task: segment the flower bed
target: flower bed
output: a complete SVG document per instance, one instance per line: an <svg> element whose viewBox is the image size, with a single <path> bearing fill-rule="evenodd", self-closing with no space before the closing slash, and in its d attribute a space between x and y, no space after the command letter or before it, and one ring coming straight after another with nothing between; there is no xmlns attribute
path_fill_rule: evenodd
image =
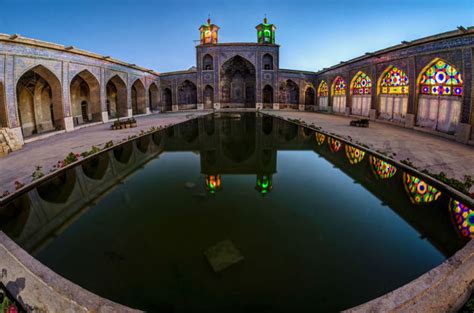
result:
<svg viewBox="0 0 474 313"><path fill-rule="evenodd" d="M137 127L137 121L134 119L136 118L131 118L123 120L118 119L111 125L111 129L114 130Z"/></svg>

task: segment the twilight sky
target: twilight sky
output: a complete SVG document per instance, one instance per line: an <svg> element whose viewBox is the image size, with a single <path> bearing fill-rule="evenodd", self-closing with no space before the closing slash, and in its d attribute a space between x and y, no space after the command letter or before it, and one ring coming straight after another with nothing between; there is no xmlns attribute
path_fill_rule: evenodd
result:
<svg viewBox="0 0 474 313"><path fill-rule="evenodd" d="M220 25L219 42L256 42L256 27L266 13L270 22L277 26L276 40L280 46L280 68L316 71L363 54L397 44L404 40L410 41L422 37L455 29L459 25L474 26L474 0L399 0L395 1L379 0L337 0L291 0L241 1L215 0L211 1L195 0L165 1L153 0L0 0L1 15L0 20L0 33L12 34L18 33L24 36L71 46L105 55L161 72L187 69L195 64L194 40L199 39L198 27L205 22L209 13L214 24Z"/></svg>

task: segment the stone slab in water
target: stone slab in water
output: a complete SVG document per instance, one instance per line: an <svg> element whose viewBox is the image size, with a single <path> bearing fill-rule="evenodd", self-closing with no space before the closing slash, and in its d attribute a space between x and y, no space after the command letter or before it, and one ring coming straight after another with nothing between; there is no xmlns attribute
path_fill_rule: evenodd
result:
<svg viewBox="0 0 474 313"><path fill-rule="evenodd" d="M204 253L214 271L216 272L220 272L235 264L244 259L244 258L240 252L230 240L225 240L218 243L207 250Z"/></svg>

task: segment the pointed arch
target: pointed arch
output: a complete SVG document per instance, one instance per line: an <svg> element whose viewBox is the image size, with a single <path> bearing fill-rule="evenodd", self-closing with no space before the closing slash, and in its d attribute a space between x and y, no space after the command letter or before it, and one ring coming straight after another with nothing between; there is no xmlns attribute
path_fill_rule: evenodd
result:
<svg viewBox="0 0 474 313"><path fill-rule="evenodd" d="M214 89L212 86L208 85L205 86L203 94L204 102L204 109L213 109L214 101Z"/></svg>
<svg viewBox="0 0 474 313"><path fill-rule="evenodd" d="M455 134L460 120L463 90L463 83L462 76L456 67L439 58L435 58L422 69L417 78L417 88L419 95L418 99L417 118L416 116L417 125L447 133Z"/></svg>
<svg viewBox="0 0 474 313"><path fill-rule="evenodd" d="M313 87L309 85L310 86L307 86L304 94L305 100L305 110L308 111L312 111L314 110L315 98L315 91Z"/></svg>
<svg viewBox="0 0 474 313"><path fill-rule="evenodd" d="M145 114L147 105L146 107L145 87L143 83L140 79L136 79L132 85L131 88L131 92L132 114L134 115L141 114Z"/></svg>
<svg viewBox="0 0 474 313"><path fill-rule="evenodd" d="M197 103L197 89L195 84L189 80L185 80L179 85L178 90L178 104L180 109L196 109Z"/></svg>
<svg viewBox="0 0 474 313"><path fill-rule="evenodd" d="M346 94L347 86L345 81L341 76L337 76L334 80L331 87L332 102L333 102L332 110L335 112L340 113L345 113L346 107Z"/></svg>
<svg viewBox="0 0 474 313"><path fill-rule="evenodd" d="M273 88L271 85L267 84L268 85L265 85L262 91L263 103L263 107L266 108L272 109L273 107Z"/></svg>
<svg viewBox="0 0 474 313"><path fill-rule="evenodd" d="M128 104L127 87L125 82L119 75L115 75L109 79L106 85L106 95L107 97L106 102L107 110L109 118L125 117L128 116Z"/></svg>
<svg viewBox="0 0 474 313"><path fill-rule="evenodd" d="M98 81L94 75L89 70L83 70L75 75L72 79L70 85L70 99L74 126L89 122L94 122L101 121L102 117L100 95L100 86Z"/></svg>
<svg viewBox="0 0 474 313"><path fill-rule="evenodd" d="M58 129L64 129L64 112L62 98L62 86L60 80L48 69L42 65L37 65L29 70L25 71L16 84L16 88L18 115L20 119L23 135L25 137Z"/></svg>
<svg viewBox="0 0 474 313"><path fill-rule="evenodd" d="M350 88L350 92L352 96L351 113L355 115L369 116L369 112L371 107L371 100L372 82L370 77L363 71L359 71L353 78L351 82Z"/></svg>
<svg viewBox="0 0 474 313"><path fill-rule="evenodd" d="M286 79L288 80L284 81L280 84L279 95L280 108L284 108L288 107L289 108L298 109L299 101L299 88L297 84L292 80L290 79Z"/></svg>
<svg viewBox="0 0 474 313"><path fill-rule="evenodd" d="M162 98L162 111L172 111L172 92L170 88L165 88L163 89Z"/></svg>
<svg viewBox="0 0 474 313"><path fill-rule="evenodd" d="M154 111L158 109L159 97L159 91L157 86L155 82L152 82L148 88L149 103L149 107L150 111Z"/></svg>
<svg viewBox="0 0 474 313"><path fill-rule="evenodd" d="M379 118L404 124L407 111L408 104L409 82L408 75L401 69L393 65L389 65L383 72L378 79L377 84L377 93L379 96L379 107L377 108L379 112Z"/></svg>
<svg viewBox="0 0 474 313"><path fill-rule="evenodd" d="M210 54L206 54L203 58L202 65L203 70L213 70L214 67L213 62L213 58Z"/></svg>
<svg viewBox="0 0 474 313"><path fill-rule="evenodd" d="M318 88L317 94L318 108L321 111L327 111L328 105L328 98L329 92L328 85L325 80L322 80L319 85Z"/></svg>
<svg viewBox="0 0 474 313"><path fill-rule="evenodd" d="M262 66L263 70L273 70L273 56L271 54L267 53L263 55L262 60Z"/></svg>
<svg viewBox="0 0 474 313"><path fill-rule="evenodd" d="M229 59L221 66L220 71L221 78L219 87L221 95L220 100L222 107L242 107L255 108L256 104L256 73L255 66L247 59L239 55L236 55Z"/></svg>

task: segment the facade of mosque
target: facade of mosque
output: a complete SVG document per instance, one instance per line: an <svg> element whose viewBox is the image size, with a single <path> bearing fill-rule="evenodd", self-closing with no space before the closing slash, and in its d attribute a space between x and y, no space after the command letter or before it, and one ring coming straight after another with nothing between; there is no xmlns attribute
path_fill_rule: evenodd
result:
<svg viewBox="0 0 474 313"><path fill-rule="evenodd" d="M279 45L275 41L276 27L266 19L256 27L257 43L219 43L218 36L219 27L209 21L200 27L200 41L196 48L196 66L184 71L161 73L75 48L30 39L15 35L0 34L0 128L22 143L38 138L40 134L58 131L72 131L86 124L103 123L113 119L160 112L191 110L216 110L228 108L314 111L327 113L351 115L384 121L405 127L427 130L464 143L474 143L474 117L472 79L473 71L474 27L465 28L412 41L371 53L317 72L280 69Z"/></svg>

